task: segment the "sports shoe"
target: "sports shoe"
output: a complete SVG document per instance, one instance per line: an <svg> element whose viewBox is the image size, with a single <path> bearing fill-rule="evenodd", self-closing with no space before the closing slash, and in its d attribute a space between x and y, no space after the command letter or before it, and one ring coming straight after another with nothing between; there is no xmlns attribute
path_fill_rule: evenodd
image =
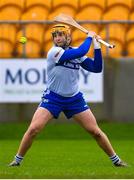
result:
<svg viewBox="0 0 134 180"><path fill-rule="evenodd" d="M115 166L120 167L128 167L128 164L124 162L122 160L114 164Z"/></svg>
<svg viewBox="0 0 134 180"><path fill-rule="evenodd" d="M10 168L12 166L20 166L20 163L19 163L14 160L9 164Z"/></svg>

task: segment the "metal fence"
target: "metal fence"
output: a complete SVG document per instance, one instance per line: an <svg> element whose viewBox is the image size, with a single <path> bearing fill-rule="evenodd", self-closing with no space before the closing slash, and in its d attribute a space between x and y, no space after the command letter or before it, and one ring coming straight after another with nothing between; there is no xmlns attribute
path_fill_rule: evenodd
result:
<svg viewBox="0 0 134 180"><path fill-rule="evenodd" d="M126 20L117 20L113 21L115 20L110 21L102 20L104 21L96 20L98 21L91 20L93 21L89 20L85 20L87 21L76 21L82 25L85 24L94 24L96 25L105 27L106 33L105 41L109 42L109 25L114 24L121 24L129 26L127 28L128 30L130 26L134 24L134 21L130 20L124 21ZM0 20L0 25L3 24L11 24L19 27L17 28L20 29L22 32L22 36L26 36L26 28L28 24L37 24L46 25L48 26L53 24L55 22L47 20L41 21L43 20L33 21L29 20L21 21L13 21L15 20L9 21L4 21ZM23 50L22 57L25 58L26 56L26 45L23 46ZM110 56L109 55L109 50L110 49L106 48L106 57ZM125 55L127 55L127 52L124 52L123 58L125 58ZM116 33L116 28L115 30L115 35ZM128 59L129 57L127 56L126 58ZM124 40L125 42L125 38L124 36ZM14 56L15 58L15 53ZM2 48L1 46L0 48ZM46 28L47 30L47 27ZM9 35L10 37L10 34ZM1 36L2 38L2 35ZM1 50L2 52L2 49Z"/></svg>

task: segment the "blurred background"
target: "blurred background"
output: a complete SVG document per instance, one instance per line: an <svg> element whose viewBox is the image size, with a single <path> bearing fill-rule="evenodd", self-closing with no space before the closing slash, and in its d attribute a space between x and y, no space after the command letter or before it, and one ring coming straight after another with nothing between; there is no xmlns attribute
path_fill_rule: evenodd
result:
<svg viewBox="0 0 134 180"><path fill-rule="evenodd" d="M32 84L31 89L38 84L34 83L37 79L32 80L32 76L25 74L19 69L16 74L12 75L8 68L10 68L15 71L15 68L19 67L23 67L23 64L29 64L30 68L32 63L41 67L42 65L41 59L44 62L48 51L52 45L51 35L50 33L53 22L53 18L60 13L65 13L71 15L78 22L87 29L95 31L98 34L106 41L117 46L113 49L109 49L102 45L102 49L104 61L104 71L102 77L103 77L101 89L97 89L98 93L101 91L103 97L101 102L90 102L91 108L95 114L98 120L132 122L134 121L134 115L133 111L134 103L134 86L133 79L134 71L133 73L134 65L134 0L101 0L97 1L91 0L74 0L70 1L66 0L20 0L16 1L12 0L0 0L0 58L1 66L0 68L1 92L4 86L4 93L0 92L0 121L4 122L9 121L29 121L38 104L38 103L30 102L23 100L16 102L17 97L12 94L11 89L6 89L7 81L5 74L5 71L14 85L17 80L17 75L19 75L19 82L21 85L23 77ZM72 27L72 45L77 46L84 40L85 34ZM28 38L27 43L23 45L18 41L22 35ZM91 49L88 54L91 58L93 55L93 49ZM8 100L8 97L6 97L6 93L14 98ZM94 82L94 87L98 86L96 79ZM19 98L23 95L20 89ZM64 121L64 116L61 114L61 120ZM41 92L37 100L40 101ZM44 77L46 72L42 71ZM23 63L18 63L22 60L23 58ZM40 76L37 71L38 79ZM33 72L37 72L34 68ZM29 96L29 92L27 92L27 96ZM15 87L17 90L17 86L10 86ZM26 84L25 88L28 88Z"/></svg>

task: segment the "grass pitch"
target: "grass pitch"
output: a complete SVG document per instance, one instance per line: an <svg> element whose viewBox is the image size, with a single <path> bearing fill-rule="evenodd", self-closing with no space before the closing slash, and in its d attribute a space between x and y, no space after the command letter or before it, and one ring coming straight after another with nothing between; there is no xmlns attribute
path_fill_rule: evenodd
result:
<svg viewBox="0 0 134 180"><path fill-rule="evenodd" d="M86 179L93 178L107 179L114 178L118 179L119 178L125 179L126 178L134 178L134 140L134 135L133 131L134 127L134 124L108 123L101 123L100 126L108 136L117 152L129 165L129 167L125 168L119 168L112 166L111 162L101 149L100 149L93 138L86 132L80 127L76 124L71 123L63 124L59 124L55 123L49 124L47 126L40 134L36 139L33 144L32 148L28 151L22 164L20 167L8 167L9 162L11 162L19 146L20 140L28 125L26 124L20 124L16 123L8 124L2 123L0 126L0 178L17 178L15 179L24 178L34 178L38 179L40 178L47 179L51 178L56 179L56 178L61 179L67 178L69 179L73 178L78 179L82 178Z"/></svg>

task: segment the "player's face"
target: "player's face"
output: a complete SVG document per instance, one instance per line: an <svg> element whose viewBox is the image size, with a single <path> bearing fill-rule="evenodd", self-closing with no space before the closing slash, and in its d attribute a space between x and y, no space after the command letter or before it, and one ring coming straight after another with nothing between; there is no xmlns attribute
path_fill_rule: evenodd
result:
<svg viewBox="0 0 134 180"><path fill-rule="evenodd" d="M54 44L60 47L61 47L65 46L67 39L66 41L66 37L64 33L62 32L58 32L53 34L53 38Z"/></svg>

